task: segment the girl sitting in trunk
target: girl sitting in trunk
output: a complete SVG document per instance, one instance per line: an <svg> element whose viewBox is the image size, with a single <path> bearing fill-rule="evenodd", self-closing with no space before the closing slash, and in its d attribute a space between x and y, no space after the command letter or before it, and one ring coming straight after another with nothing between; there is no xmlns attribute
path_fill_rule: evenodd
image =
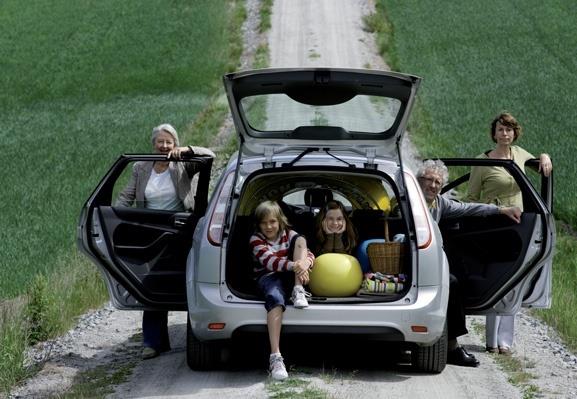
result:
<svg viewBox="0 0 577 399"><path fill-rule="evenodd" d="M317 217L316 222L317 256L327 253L334 253L353 254L357 243L357 234L355 229L348 216L343 204L339 201L331 200L322 208Z"/></svg>

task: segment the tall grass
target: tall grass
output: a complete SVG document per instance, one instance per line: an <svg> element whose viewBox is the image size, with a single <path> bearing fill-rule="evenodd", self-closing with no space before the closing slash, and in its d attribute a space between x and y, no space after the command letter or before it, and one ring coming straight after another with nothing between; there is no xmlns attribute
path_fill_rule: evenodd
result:
<svg viewBox="0 0 577 399"><path fill-rule="evenodd" d="M25 353L27 346L46 340L71 328L76 322L76 316L82 313L95 304L101 303L106 294L103 280L94 266L76 251L71 251L58 260L55 271L49 275L38 274L33 277L33 281L28 287L26 294L16 299L0 304L0 393L8 391L14 383L30 375L34 370L26 364Z"/></svg>
<svg viewBox="0 0 577 399"><path fill-rule="evenodd" d="M79 0L72 2L65 0L28 0L25 4L17 0L4 0L0 7L0 56L2 67L0 103L4 106L76 98L100 101L118 96L193 92L206 94L218 87L218 79L227 60L227 2L204 0L189 2L170 2L155 0L128 0L120 2L113 0Z"/></svg>
<svg viewBox="0 0 577 399"><path fill-rule="evenodd" d="M240 27L245 17L244 5L240 0L179 2L152 0L100 1L32 0L25 2L6 0L0 4L0 161L9 167L0 179L3 196L0 206L0 238L2 245L0 264L0 391L5 391L30 372L23 363L25 346L63 332L75 323L75 316L100 303L107 297L103 281L97 270L76 248L76 223L81 206L115 158L123 152L149 152L151 128L163 122L170 122L178 129L182 144L210 145L227 110L221 91L221 75L237 68L242 47Z"/></svg>
<svg viewBox="0 0 577 399"><path fill-rule="evenodd" d="M533 0L491 0L480 2L457 2L449 0L426 2L415 0L379 0L377 4L385 10L392 27L394 42L391 50L398 70L423 77L419 100L418 124L411 126L412 136L425 156L474 156L492 147L488 131L490 122L501 110L513 112L525 129L525 134L519 144L536 155L542 152L550 153L554 163L556 180L555 215L577 227L577 186L570 183L574 178L577 168L573 160L573 152L577 145L577 132L574 121L577 99L576 58L577 37L574 17L577 13L577 3L561 0L543 1Z"/></svg>
<svg viewBox="0 0 577 399"><path fill-rule="evenodd" d="M543 2L535 0L522 0L472 2L400 0L377 0L377 17L387 22L384 28L368 19L367 25L377 31L381 42L387 43L385 58L393 61L393 68L423 77L422 87L410 126L412 137L424 157L445 156L474 156L492 146L488 132L491 119L502 110L510 110L526 129L520 144L534 154L547 151L552 156L555 172L555 216L571 225L567 231L559 231L553 267L553 298L552 309L536 313L557 330L573 350L577 350L577 324L573 318L577 299L577 241L574 234L577 223L577 186L573 184L576 168L572 155L577 145L577 133L574 122L577 87L575 49L577 45L577 30L574 17L577 13L577 3L558 0Z"/></svg>
<svg viewBox="0 0 577 399"><path fill-rule="evenodd" d="M27 330L25 322L20 316L18 311L22 309L22 305L15 305L10 307L0 306L0 398L3 392L8 392L13 383L23 378L27 375L27 371L24 366L25 356L25 351L27 340Z"/></svg>
<svg viewBox="0 0 577 399"><path fill-rule="evenodd" d="M262 33L267 32L271 27L271 18L272 12L273 0L262 0L260 7L260 15L259 32Z"/></svg>
<svg viewBox="0 0 577 399"><path fill-rule="evenodd" d="M536 314L548 324L555 327L567 344L574 352L577 351L577 321L575 317L575 309L577 309L577 238L573 235L569 235L565 232L560 232L557 237L556 253L555 257L553 279L552 302L552 308L549 310L542 310L536 311Z"/></svg>
<svg viewBox="0 0 577 399"><path fill-rule="evenodd" d="M1 178L3 199L0 203L0 239L3 251L0 260L0 299L12 297L22 292L35 272L49 273L62 252L68 251L75 238L75 225L80 207L112 161L123 152L150 151L150 132L153 126L165 121L173 124L185 139L193 128L192 123L221 84L220 78L231 66L230 43L237 43L235 56L238 61L238 41L232 39L228 21L233 18L227 11L228 2L196 1L192 3L148 1L28 1L5 0L0 5L0 109L0 163L10 166ZM206 145L217 131L207 130L193 136L197 144Z"/></svg>

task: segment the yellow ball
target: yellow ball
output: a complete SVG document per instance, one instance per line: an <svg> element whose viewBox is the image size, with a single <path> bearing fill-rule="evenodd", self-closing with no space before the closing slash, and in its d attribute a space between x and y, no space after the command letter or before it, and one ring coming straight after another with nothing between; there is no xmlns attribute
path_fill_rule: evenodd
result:
<svg viewBox="0 0 577 399"><path fill-rule="evenodd" d="M350 255L333 253L326 253L316 258L314 262L314 267L311 269L309 287L311 291L315 296L335 297L342 297L351 296L355 294L361 286L363 275L360 265L356 258Z"/></svg>

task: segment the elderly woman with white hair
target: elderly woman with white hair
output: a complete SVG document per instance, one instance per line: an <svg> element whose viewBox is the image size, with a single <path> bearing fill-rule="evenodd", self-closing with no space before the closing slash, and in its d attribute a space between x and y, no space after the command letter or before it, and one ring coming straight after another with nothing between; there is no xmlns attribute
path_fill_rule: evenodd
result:
<svg viewBox="0 0 577 399"><path fill-rule="evenodd" d="M193 210L194 206L194 196L196 192L196 185L193 179L199 170L197 164L193 162L172 162L167 159L180 159L182 155L188 153L196 155L216 156L213 152L206 148L195 146L180 147L178 135L174 127L169 124L161 124L153 129L152 138L153 152L168 156L166 161L146 162L135 162L131 177L127 185L119 195L116 206L134 206L142 208L177 211ZM170 345L168 331L168 311L144 311L142 324L143 334L143 359L149 359L157 356L162 352L170 350Z"/></svg>
<svg viewBox="0 0 577 399"><path fill-rule="evenodd" d="M133 172L130 181L118 197L117 205L124 206L134 206L143 208L182 211L194 208L194 187L191 183L192 177L198 172L196 163L171 162L167 160L154 162L136 162L133 168ZM179 147L178 135L174 127L169 124L163 124L154 128L152 134L153 152L165 155L169 158L180 159L182 154L189 153L196 155L205 155L213 157L216 155L210 150L203 147L193 146Z"/></svg>

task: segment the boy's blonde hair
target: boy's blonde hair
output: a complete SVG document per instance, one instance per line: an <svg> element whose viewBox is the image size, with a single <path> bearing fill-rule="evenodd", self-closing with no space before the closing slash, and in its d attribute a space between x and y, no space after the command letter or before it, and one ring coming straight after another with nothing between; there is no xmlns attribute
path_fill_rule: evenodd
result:
<svg viewBox="0 0 577 399"><path fill-rule="evenodd" d="M255 218L256 230L260 232L259 224L265 217L270 216L274 217L278 220L279 224L279 234L289 229L290 225L287 219L279 205L276 201L264 201L257 206L254 212Z"/></svg>

